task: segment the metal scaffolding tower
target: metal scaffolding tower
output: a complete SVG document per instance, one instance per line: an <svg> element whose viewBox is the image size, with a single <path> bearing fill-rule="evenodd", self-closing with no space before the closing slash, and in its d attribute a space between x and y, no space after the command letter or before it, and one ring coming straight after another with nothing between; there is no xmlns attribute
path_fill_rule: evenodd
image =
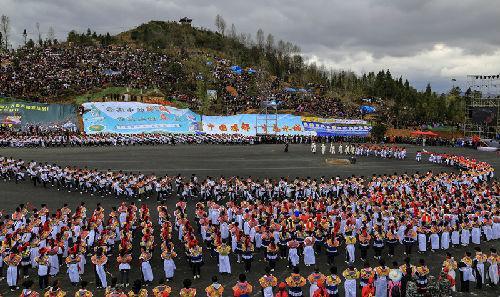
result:
<svg viewBox="0 0 500 297"><path fill-rule="evenodd" d="M477 135L483 138L496 138L500 133L500 75L467 75L467 85L465 113L464 134L467 136Z"/></svg>
<svg viewBox="0 0 500 297"><path fill-rule="evenodd" d="M275 131L274 127L277 127L278 123L278 104L274 98L269 99L261 102L261 108L259 112L256 117L256 130L258 135L276 135L277 132Z"/></svg>

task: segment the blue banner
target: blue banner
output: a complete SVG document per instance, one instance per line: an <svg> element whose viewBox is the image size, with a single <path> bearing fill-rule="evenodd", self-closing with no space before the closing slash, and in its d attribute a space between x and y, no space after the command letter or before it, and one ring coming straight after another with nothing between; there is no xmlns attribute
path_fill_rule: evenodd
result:
<svg viewBox="0 0 500 297"><path fill-rule="evenodd" d="M345 125L333 123L308 122L303 122L304 129L313 133L313 135L320 136L355 136L362 137L367 136L370 132L372 127L367 125Z"/></svg>
<svg viewBox="0 0 500 297"><path fill-rule="evenodd" d="M188 109L178 109L173 107L154 104L148 104L136 102L94 102L83 104L84 110L83 119L85 132L89 134L98 133L117 133L126 134L149 133L195 133L199 131L198 125L201 120L201 116Z"/></svg>

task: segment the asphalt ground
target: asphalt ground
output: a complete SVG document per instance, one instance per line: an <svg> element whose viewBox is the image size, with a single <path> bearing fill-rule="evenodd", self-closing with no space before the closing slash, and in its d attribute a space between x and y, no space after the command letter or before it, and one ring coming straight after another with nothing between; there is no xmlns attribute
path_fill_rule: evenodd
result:
<svg viewBox="0 0 500 297"><path fill-rule="evenodd" d="M201 179L207 176L218 176L263 177L278 178L283 176L294 177L348 176L352 175L367 176L374 174L382 174L424 172L428 170L439 171L450 171L454 169L425 162L416 163L415 154L421 147L407 146L408 156L406 160L390 160L371 157L358 157L356 164L344 165L331 165L324 161L328 158L347 158L346 156L313 154L309 151L309 145L292 144L288 153L283 153L283 145L234 146L212 145L142 146L114 147L72 147L50 148L0 148L0 155L30 160L83 167L150 173L190 176L194 172ZM51 210L62 207L63 203L68 203L73 210L82 201L86 202L88 209L93 210L98 202L109 212L112 206L119 206L120 200L110 197L97 197L86 194L62 192L52 188L33 187L28 181L16 184L12 181L0 181L0 208L10 212L19 204L29 202L39 207L40 203L46 203ZM226 289L223 296L232 296L231 288L237 280L239 273L243 272L243 264L236 263L235 256L231 257L232 275L218 275L217 258L211 258L205 249L204 258L205 264L202 268L202 277L193 282L193 286L198 289L198 296L205 296L204 288L211 283L211 277L216 274ZM428 151L466 155L488 162L498 170L500 163L497 153L486 153L464 148L426 147ZM179 256L176 260L177 269L173 280L169 284L172 288L172 295L177 296L182 284L183 279L192 277L191 271L178 241L174 238ZM437 276L446 252L439 251L422 255L414 252L411 259L415 263L421 258L425 259L433 275ZM255 296L260 294L258 279L263 275L266 264L263 260L263 252L255 255L251 272L246 276L254 286ZM155 278L154 285L163 275L163 265L158 247L153 253L152 263ZM137 260L139 252L139 233L134 244L134 262L130 277L131 281L141 278L140 264ZM94 292L94 296L104 296L103 291L95 290L95 279L91 265L87 263L83 279L90 282L89 288ZM64 290L72 297L75 290L70 284L63 266L58 277ZM275 274L281 282L292 272L286 266L286 261L280 259ZM329 269L324 252L316 257L317 265L323 273L327 274ZM481 290L473 290L473 294L488 296L500 296L500 289L486 288ZM466 251L473 251L474 245L466 247L454 248L449 250L458 261ZM340 274L345 268L345 251L341 250L341 254L335 260ZM112 275L119 276L115 257L111 257L107 268ZM402 247L397 247L395 258L386 258L388 265L393 261L403 262ZM10 293L4 280L0 284L0 292L5 296L19 296L20 292ZM156 200L152 198L141 203L148 203L156 223ZM492 247L500 248L500 242L481 243L482 251L487 251ZM177 198L173 196L166 199L169 212L173 212ZM306 267L300 264L301 274L306 277L313 271L313 267ZM195 200L188 202L188 214L193 220ZM36 271L32 270L30 276L37 288L38 281ZM359 259L355 264L359 269L362 264ZM305 285L304 292L308 294L309 285ZM371 258L372 266L376 266L377 261ZM369 256L373 256L373 251L369 250ZM339 292L343 295L343 284ZM458 297L467 294L456 293Z"/></svg>

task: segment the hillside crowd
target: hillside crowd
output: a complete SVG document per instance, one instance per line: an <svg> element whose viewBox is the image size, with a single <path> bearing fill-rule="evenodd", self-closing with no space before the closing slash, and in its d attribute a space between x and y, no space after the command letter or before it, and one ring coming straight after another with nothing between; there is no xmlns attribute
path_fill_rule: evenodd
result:
<svg viewBox="0 0 500 297"><path fill-rule="evenodd" d="M203 105L196 90L196 80L206 81L215 87L218 97L224 110L219 111L228 114L233 114L251 109L259 109L262 101L272 98L280 102L279 108L311 113L319 116L360 117L359 109L354 106L347 106L338 99L319 95L314 89L290 92L285 90L288 84L275 77L271 77L260 70L249 72L245 70L236 72L231 69L232 62L209 54L204 54L200 56L208 61L206 65L210 77L204 77L198 73L190 73L185 64L186 60L180 57L174 57L160 52L127 46L83 46L66 44L31 48L26 47L7 53L0 53L0 95L21 99L40 100L59 100L69 95L79 95L109 86L126 87L137 89L157 88L169 96L185 101L191 109L196 110ZM183 90L175 89L182 82L188 88Z"/></svg>
<svg viewBox="0 0 500 297"><path fill-rule="evenodd" d="M4 95L22 99L36 99L45 98L58 99L69 94L83 94L91 90L109 85L114 86L124 86L134 88L147 88L164 85L175 82L178 78L169 71L171 63L176 63L168 55L137 48L122 46L105 47L95 46L58 45L54 46L27 48L21 48L9 54L1 54L0 79L0 92Z"/></svg>

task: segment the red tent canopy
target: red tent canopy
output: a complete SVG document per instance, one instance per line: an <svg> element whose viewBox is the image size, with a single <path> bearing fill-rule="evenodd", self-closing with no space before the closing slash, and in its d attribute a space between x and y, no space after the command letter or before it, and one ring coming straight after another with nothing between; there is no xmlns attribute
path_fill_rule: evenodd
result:
<svg viewBox="0 0 500 297"><path fill-rule="evenodd" d="M424 131L418 130L416 131L411 132L412 135L428 136L435 137L439 135L431 131Z"/></svg>

